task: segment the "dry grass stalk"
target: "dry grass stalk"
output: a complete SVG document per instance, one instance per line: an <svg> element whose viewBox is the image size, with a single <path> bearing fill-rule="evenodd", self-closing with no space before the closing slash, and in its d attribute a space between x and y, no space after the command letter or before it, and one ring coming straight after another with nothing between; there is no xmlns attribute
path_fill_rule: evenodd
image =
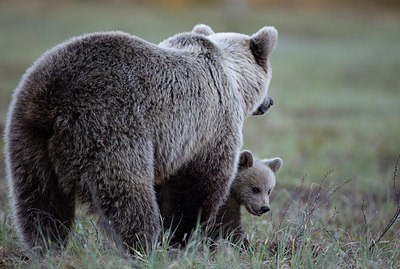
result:
<svg viewBox="0 0 400 269"><path fill-rule="evenodd" d="M380 234L380 235L376 240L372 240L372 241L369 248L370 251L373 251L375 246L379 243L381 239L387 232L392 226L400 215L400 196L398 191L396 187L396 181L398 166L400 158L400 154L397 159L393 175L394 188L395 196L395 201L397 209L394 215L389 222L385 228Z"/></svg>

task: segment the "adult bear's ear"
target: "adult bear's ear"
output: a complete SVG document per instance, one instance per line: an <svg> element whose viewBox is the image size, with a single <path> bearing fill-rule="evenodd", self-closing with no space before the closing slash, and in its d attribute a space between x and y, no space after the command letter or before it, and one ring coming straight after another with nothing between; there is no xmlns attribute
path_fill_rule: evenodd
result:
<svg viewBox="0 0 400 269"><path fill-rule="evenodd" d="M199 24L195 25L192 31L193 33L205 35L206 36L214 34L214 31L208 26L204 24Z"/></svg>
<svg viewBox="0 0 400 269"><path fill-rule="evenodd" d="M270 167L272 171L276 174L279 170L283 164L283 162L281 158L277 157L276 158L270 159L265 159L261 161L269 167Z"/></svg>
<svg viewBox="0 0 400 269"><path fill-rule="evenodd" d="M256 33L251 36L250 41L250 48L257 63L264 68L266 68L268 58L271 53L274 49L276 45L278 38L278 32L275 28L271 26L262 28Z"/></svg>
<svg viewBox="0 0 400 269"><path fill-rule="evenodd" d="M249 168L249 167L253 166L254 160L253 156L251 152L252 151L245 150L241 152L239 160L239 169Z"/></svg>

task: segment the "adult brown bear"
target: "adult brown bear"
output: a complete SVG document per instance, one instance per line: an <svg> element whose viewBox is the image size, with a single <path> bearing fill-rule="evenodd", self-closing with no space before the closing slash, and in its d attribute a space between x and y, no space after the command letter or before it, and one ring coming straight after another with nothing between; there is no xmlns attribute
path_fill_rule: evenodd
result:
<svg viewBox="0 0 400 269"><path fill-rule="evenodd" d="M277 41L277 31L272 27L264 27L252 36L233 33L214 33L208 26L198 25L191 32L178 34L156 45L122 32L95 33L73 38L44 53L27 71L15 91L8 113L5 134L5 146L6 164L15 221L19 233L26 247L42 246L48 242L66 243L73 222L76 202L93 203L92 196L95 191L101 209L111 225L127 245L134 247L147 245L158 237L161 227L154 187L179 170L198 180L199 190L207 194L201 204L203 222L213 217L228 193L230 184L235 175L242 141L242 128L244 119L253 113L260 114L268 101L267 92L271 76L271 71L268 59Z"/></svg>

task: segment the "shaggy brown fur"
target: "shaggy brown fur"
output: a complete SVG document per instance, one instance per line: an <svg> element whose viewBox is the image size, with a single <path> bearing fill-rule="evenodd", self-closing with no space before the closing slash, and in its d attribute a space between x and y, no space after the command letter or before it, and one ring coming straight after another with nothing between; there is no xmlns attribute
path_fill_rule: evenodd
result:
<svg viewBox="0 0 400 269"><path fill-rule="evenodd" d="M242 141L242 128L244 119L266 103L271 73L268 58L277 41L277 31L272 27L265 27L252 36L233 33L215 33L205 26L198 26L191 32L178 34L156 45L122 32L95 33L74 38L59 45L45 53L28 69L14 93L8 113L5 134L5 149L7 172L16 227L26 247L42 246L48 242L66 243L74 218L76 202L93 203L89 186L95 186L100 208L111 225L128 246L147 246L159 237L160 222L154 187L176 173L192 178L202 196L198 204L202 207L202 222L213 217L228 194L229 186L235 174Z"/></svg>

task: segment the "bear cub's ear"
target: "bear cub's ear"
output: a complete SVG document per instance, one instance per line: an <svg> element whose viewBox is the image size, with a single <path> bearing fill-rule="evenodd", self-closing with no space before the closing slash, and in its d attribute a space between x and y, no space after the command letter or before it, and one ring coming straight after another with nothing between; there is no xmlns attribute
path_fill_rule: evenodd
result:
<svg viewBox="0 0 400 269"><path fill-rule="evenodd" d="M193 33L200 34L207 36L210 35L215 34L213 30L208 26L204 24L198 24L196 25L195 25L192 31Z"/></svg>
<svg viewBox="0 0 400 269"><path fill-rule="evenodd" d="M271 27L264 27L250 37L250 47L253 54L255 58L257 63L264 68L266 68L268 58L271 53L274 49L276 45L278 38L278 31L274 27L270 26Z"/></svg>
<svg viewBox="0 0 400 269"><path fill-rule="evenodd" d="M267 166L271 168L272 171L276 174L279 170L281 167L283 163L282 159L278 157L271 159L264 159L262 162L267 165Z"/></svg>
<svg viewBox="0 0 400 269"><path fill-rule="evenodd" d="M251 151L245 150L241 152L239 160L239 169L243 169L248 168L252 166L253 166L254 161L253 154L252 155Z"/></svg>

